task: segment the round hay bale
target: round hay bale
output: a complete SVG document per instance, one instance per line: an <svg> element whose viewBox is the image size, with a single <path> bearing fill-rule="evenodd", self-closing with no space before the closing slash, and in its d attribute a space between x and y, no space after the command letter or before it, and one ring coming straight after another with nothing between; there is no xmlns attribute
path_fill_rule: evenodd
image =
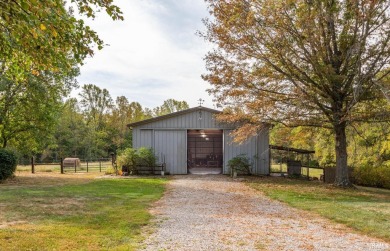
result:
<svg viewBox="0 0 390 251"><path fill-rule="evenodd" d="M80 167L81 165L80 159L78 158L65 158L63 161L63 167L75 167L76 164L76 167Z"/></svg>

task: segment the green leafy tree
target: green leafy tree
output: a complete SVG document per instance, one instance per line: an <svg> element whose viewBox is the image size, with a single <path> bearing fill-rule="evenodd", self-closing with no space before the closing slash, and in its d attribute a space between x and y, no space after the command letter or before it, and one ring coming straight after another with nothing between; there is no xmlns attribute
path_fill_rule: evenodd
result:
<svg viewBox="0 0 390 251"><path fill-rule="evenodd" d="M107 156L112 148L113 148L109 132L108 123L109 115L113 108L113 101L107 89L101 89L97 86L92 84L88 84L83 86L80 94L79 95L81 98L80 102L88 128L88 134L86 138L89 143L88 152L88 157L96 157Z"/></svg>
<svg viewBox="0 0 390 251"><path fill-rule="evenodd" d="M309 1L297 0L286 1L270 0L245 1L207 0L213 19L206 22L207 32L204 37L219 47L206 56L206 65L209 73L203 76L212 86L211 92L219 103L230 108L219 116L220 120L230 122L241 122L242 126L235 132L236 138L241 140L263 128L264 122L273 123L281 123L289 127L304 126L318 127L330 129L334 137L336 162L336 186L351 186L347 170L347 140L346 129L351 123L369 121L386 121L390 119L389 105L385 97L389 90L390 38L390 14L388 1L340 0Z"/></svg>
<svg viewBox="0 0 390 251"><path fill-rule="evenodd" d="M55 143L49 147L57 153L58 157L81 156L85 156L88 150L89 143L87 142L88 128L86 122L83 115L80 110L78 102L76 98L71 98L66 101L63 105L61 115L58 121L55 133Z"/></svg>
<svg viewBox="0 0 390 251"><path fill-rule="evenodd" d="M60 74L45 73L37 76L31 74L25 81L15 82L5 78L4 76L0 76L0 137L1 147L13 146L23 153L29 153L39 151L50 139L56 124L62 102L62 96L68 94L71 87L75 86L74 79ZM73 74L77 74L76 70Z"/></svg>
<svg viewBox="0 0 390 251"><path fill-rule="evenodd" d="M86 16L94 19L96 11L105 10L114 20L123 19L122 14L119 8L113 4L113 0L73 0L69 1L57 0L5 0L0 2L0 73L13 81L24 81L31 73L37 75L41 71L71 71L74 65L81 64L86 57L93 55L95 45L100 50L103 46L103 42L93 30L89 26L85 25L83 20L78 16Z"/></svg>
<svg viewBox="0 0 390 251"><path fill-rule="evenodd" d="M119 96L116 100L115 105L109 118L109 125L113 131L112 139L117 149L123 149L132 146L132 134L127 125L130 123L142 120L148 117L144 112L144 110L141 105L137 102L129 102L125 96Z"/></svg>
<svg viewBox="0 0 390 251"><path fill-rule="evenodd" d="M187 109L190 107L186 101L180 101L173 99L167 99L169 100L165 100L163 104L160 106L153 109L154 114L155 116L159 116L175 112Z"/></svg>

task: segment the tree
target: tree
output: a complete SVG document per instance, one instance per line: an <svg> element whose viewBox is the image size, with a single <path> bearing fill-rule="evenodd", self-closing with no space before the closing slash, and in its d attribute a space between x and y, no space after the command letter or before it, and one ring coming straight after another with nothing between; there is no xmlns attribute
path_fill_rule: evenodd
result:
<svg viewBox="0 0 390 251"><path fill-rule="evenodd" d="M103 46L103 42L93 30L88 26L86 26L81 18L76 18L75 12L82 16L94 18L96 11L105 10L114 20L123 19L120 9L116 6L112 4L113 0L73 0L69 1L57 0L5 0L0 2L0 74L5 75L12 81L17 81L26 79L27 75L31 73L37 75L41 70L50 71L69 71L76 64L82 64L85 57L93 55L95 44L100 50Z"/></svg>
<svg viewBox="0 0 390 251"><path fill-rule="evenodd" d="M89 145L88 130L84 117L79 107L78 102L76 98L70 98L63 104L62 109L61 115L57 123L57 126L54 134L55 140L55 144L52 145L50 150L56 151L58 157L77 156L83 156L83 157L87 154Z"/></svg>
<svg viewBox="0 0 390 251"><path fill-rule="evenodd" d="M32 151L39 151L50 138L55 127L56 122L59 116L59 113L62 102L62 95L66 95L75 84L73 77L66 75L48 73L43 73L37 76L30 74L25 81L14 82L0 75L0 147L4 148L8 146L11 146L26 154ZM73 74L77 74L77 69Z"/></svg>
<svg viewBox="0 0 390 251"><path fill-rule="evenodd" d="M110 94L107 89L100 89L99 87L92 84L87 84L82 87L82 91L79 95L81 98L80 103L83 110L84 116L86 121L86 125L89 127L87 138L89 143L88 152L88 157L100 157L108 154L112 150L113 146L111 139L110 131L107 125L108 125L109 114L112 112L113 106L113 101Z"/></svg>
<svg viewBox="0 0 390 251"><path fill-rule="evenodd" d="M169 99L164 101L163 105L160 106L153 109L155 116L160 116L171 113L187 109L190 107L186 101L180 101L173 99Z"/></svg>
<svg viewBox="0 0 390 251"><path fill-rule="evenodd" d="M113 101L107 89L101 89L97 86L92 84L87 84L82 87L82 92L78 95L82 98L80 102L86 117L89 124L93 124L97 129L102 129L104 125L103 126L104 120L104 115L109 113L113 107Z"/></svg>
<svg viewBox="0 0 390 251"><path fill-rule="evenodd" d="M239 141L263 128L264 122L273 123L281 123L289 127L302 126L319 127L331 129L335 138L336 174L335 185L350 186L347 168L347 152L346 129L353 122L390 120L389 105L386 101L384 93L388 92L390 85L388 81L390 57L390 6L388 1L342 0L305 1L301 0L280 1L272 0L243 1L239 0L207 0L210 12L215 19L205 21L208 31L204 37L219 47L208 53L205 60L208 73L202 77L211 83L210 93L214 94L216 101L228 108L219 116L220 120L231 122L241 122L242 126L234 133Z"/></svg>
<svg viewBox="0 0 390 251"><path fill-rule="evenodd" d="M112 139L117 149L123 149L127 147L132 147L132 134L127 125L130 123L142 120L148 118L148 115L144 111L141 105L137 102L133 102L129 103L128 99L124 96L119 96L116 100L116 104L109 119L109 125L114 132Z"/></svg>

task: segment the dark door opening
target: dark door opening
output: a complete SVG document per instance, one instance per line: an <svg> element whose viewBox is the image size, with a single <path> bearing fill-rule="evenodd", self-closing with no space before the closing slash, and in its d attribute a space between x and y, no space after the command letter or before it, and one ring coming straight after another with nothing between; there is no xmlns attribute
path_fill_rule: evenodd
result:
<svg viewBox="0 0 390 251"><path fill-rule="evenodd" d="M198 168L207 169L222 169L223 163L223 130L187 130L187 161L188 169Z"/></svg>

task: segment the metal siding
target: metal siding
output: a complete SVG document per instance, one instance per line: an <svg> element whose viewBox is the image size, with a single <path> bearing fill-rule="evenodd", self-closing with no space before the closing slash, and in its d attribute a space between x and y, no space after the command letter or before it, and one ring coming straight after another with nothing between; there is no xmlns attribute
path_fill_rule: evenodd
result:
<svg viewBox="0 0 390 251"><path fill-rule="evenodd" d="M268 129L260 132L259 139L259 170L258 174L268 175L269 173L269 131Z"/></svg>
<svg viewBox="0 0 390 251"><path fill-rule="evenodd" d="M142 129L144 130L140 130L140 143L138 147L145 147L152 148L153 146L153 130L149 129Z"/></svg>
<svg viewBox="0 0 390 251"><path fill-rule="evenodd" d="M133 128L132 131L132 144L133 148L139 148L141 144L140 135L140 129L136 128Z"/></svg>
<svg viewBox="0 0 390 251"><path fill-rule="evenodd" d="M247 155L254 163L254 172L256 175L259 171L258 170L258 165L257 161L255 157L257 152L257 145L258 137L252 137L245 142L241 144L235 143L233 142L233 138L229 134L233 131L231 130L224 130L224 173L229 173L228 165L228 161L238 155L243 154Z"/></svg>
<svg viewBox="0 0 390 251"><path fill-rule="evenodd" d="M259 133L258 137L253 137L243 144L232 143L233 141L232 137L229 135L233 126L219 123L215 120L213 112L202 110L202 119L199 121L199 109L190 113L179 115L175 117L165 119L134 127L133 130L133 147L137 148L143 146L152 147L153 145L157 156L161 159L164 154L167 165L167 170L174 174L187 174L186 156L187 152L187 129L223 129L223 150L224 154L223 161L223 172L228 174L228 169L227 164L230 159L242 153L246 155L254 160L254 172L257 174L269 174L269 131L265 130ZM258 159L252 158L257 155Z"/></svg>
<svg viewBox="0 0 390 251"><path fill-rule="evenodd" d="M186 130L154 130L154 149L156 154L160 159L162 161L161 157L165 156L165 161L167 170L172 174L187 174L186 159L186 140L187 134Z"/></svg>
<svg viewBox="0 0 390 251"><path fill-rule="evenodd" d="M214 117L214 113L208 111L202 110L202 119L199 119L199 111L194 111L190 113L179 115L175 117L164 119L166 120L161 120L138 126L135 128L146 129L204 129L232 129L232 127L228 125L221 124L216 122Z"/></svg>

